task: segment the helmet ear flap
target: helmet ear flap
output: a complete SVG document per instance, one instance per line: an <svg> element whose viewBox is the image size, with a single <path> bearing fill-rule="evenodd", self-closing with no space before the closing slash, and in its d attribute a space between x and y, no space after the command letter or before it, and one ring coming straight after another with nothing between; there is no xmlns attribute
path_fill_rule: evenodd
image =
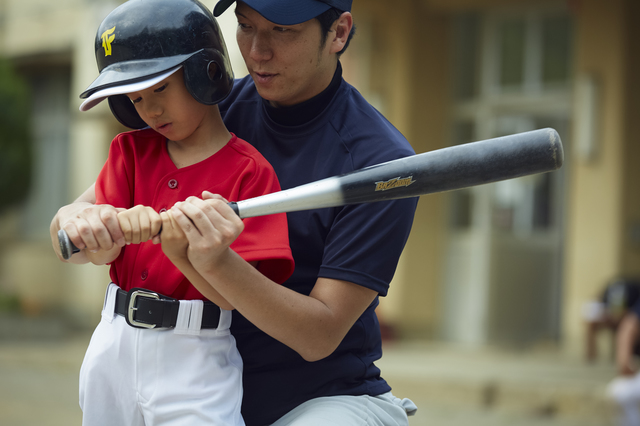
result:
<svg viewBox="0 0 640 426"><path fill-rule="evenodd" d="M141 129L149 126L140 117L130 99L125 95L113 95L108 98L108 103L113 114L118 121L125 126L134 129Z"/></svg>
<svg viewBox="0 0 640 426"><path fill-rule="evenodd" d="M218 81L222 78L222 71L221 69L215 61L210 61L207 66L207 74L209 78L209 80L215 84Z"/></svg>
<svg viewBox="0 0 640 426"><path fill-rule="evenodd" d="M211 105L219 103L228 95L232 88L234 76L229 63L221 53L214 49L204 49L189 58L184 64L184 73L185 85L192 96L199 102L207 105Z"/></svg>

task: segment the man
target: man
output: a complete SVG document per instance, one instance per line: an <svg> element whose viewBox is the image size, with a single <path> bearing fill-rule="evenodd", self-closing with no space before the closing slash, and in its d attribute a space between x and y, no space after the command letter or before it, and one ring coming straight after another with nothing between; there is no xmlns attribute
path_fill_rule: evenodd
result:
<svg viewBox="0 0 640 426"><path fill-rule="evenodd" d="M212 286L236 308L231 328L244 362L243 416L248 425L350 425L366 423L373 425L406 425L415 408L411 401L394 398L374 362L382 356L380 330L375 312L379 295L385 296L410 230L417 200L410 199L292 213L288 214L290 243L296 265L293 276L281 286L259 277L252 268L245 268L228 248L243 226L224 201L213 197L206 200L192 199L170 212L188 230L191 217L195 225L188 233L190 259ZM283 189L414 154L405 138L351 86L343 80L339 58L352 36L351 0L248 0L236 2L235 11L238 21L237 40L250 75L237 81L229 97L219 107L229 131L252 143L274 167ZM112 207L92 205L96 198L92 186L74 204L62 208L51 223L52 239L57 250L56 230L64 228L76 246L90 250L124 244ZM235 2L224 0L215 5L217 17ZM70 261L83 262L83 252L74 255ZM216 264L215 273L207 266Z"/></svg>

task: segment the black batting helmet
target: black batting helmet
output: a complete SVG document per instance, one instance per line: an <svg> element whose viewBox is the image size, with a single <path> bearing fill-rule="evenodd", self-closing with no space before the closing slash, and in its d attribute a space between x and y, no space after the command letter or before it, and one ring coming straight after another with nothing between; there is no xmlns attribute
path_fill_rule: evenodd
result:
<svg viewBox="0 0 640 426"><path fill-rule="evenodd" d="M138 114L133 105L125 94L147 88L166 78L183 66L185 86L193 97L203 104L212 105L222 101L229 93L233 85L233 75L225 44L217 22L210 11L197 0L129 0L111 12L104 20L98 29L95 41L96 58L100 75L79 97L86 99L80 107L82 111L88 110L106 98L115 117L125 126L136 129L147 126Z"/></svg>

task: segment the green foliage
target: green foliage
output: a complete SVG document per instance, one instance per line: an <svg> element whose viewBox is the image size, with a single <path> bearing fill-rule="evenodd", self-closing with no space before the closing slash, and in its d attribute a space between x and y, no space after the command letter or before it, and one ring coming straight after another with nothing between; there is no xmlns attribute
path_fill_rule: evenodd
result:
<svg viewBox="0 0 640 426"><path fill-rule="evenodd" d="M20 301L18 297L14 295L11 295L0 292L0 313L5 312L16 312L20 310Z"/></svg>
<svg viewBox="0 0 640 426"><path fill-rule="evenodd" d="M0 58L0 194L0 213L6 208L24 199L30 186L32 161L32 152L29 129L29 90L26 81L15 72L9 61Z"/></svg>

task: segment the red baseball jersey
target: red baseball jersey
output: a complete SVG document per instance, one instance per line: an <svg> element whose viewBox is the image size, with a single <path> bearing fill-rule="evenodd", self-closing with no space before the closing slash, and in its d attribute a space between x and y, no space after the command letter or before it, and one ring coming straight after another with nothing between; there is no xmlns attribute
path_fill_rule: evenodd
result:
<svg viewBox="0 0 640 426"><path fill-rule="evenodd" d="M272 167L256 149L243 140L235 136L220 150L205 160L187 167L177 168L169 156L165 137L150 129L121 133L112 141L108 159L96 181L96 196L98 204L109 204L117 207L130 208L136 205L150 206L160 213L192 195L200 196L204 190L221 195L230 201L238 201L281 190L280 186ZM129 245L123 248L119 256L111 265L110 274L112 281L127 291L135 287L146 288L174 298L186 300L205 299L163 253L160 244L156 245L150 241L137 245ZM230 247L248 262L259 261L258 269L269 278L276 282L283 283L293 272L294 264L288 240L287 220L285 213L244 219L245 229Z"/></svg>

